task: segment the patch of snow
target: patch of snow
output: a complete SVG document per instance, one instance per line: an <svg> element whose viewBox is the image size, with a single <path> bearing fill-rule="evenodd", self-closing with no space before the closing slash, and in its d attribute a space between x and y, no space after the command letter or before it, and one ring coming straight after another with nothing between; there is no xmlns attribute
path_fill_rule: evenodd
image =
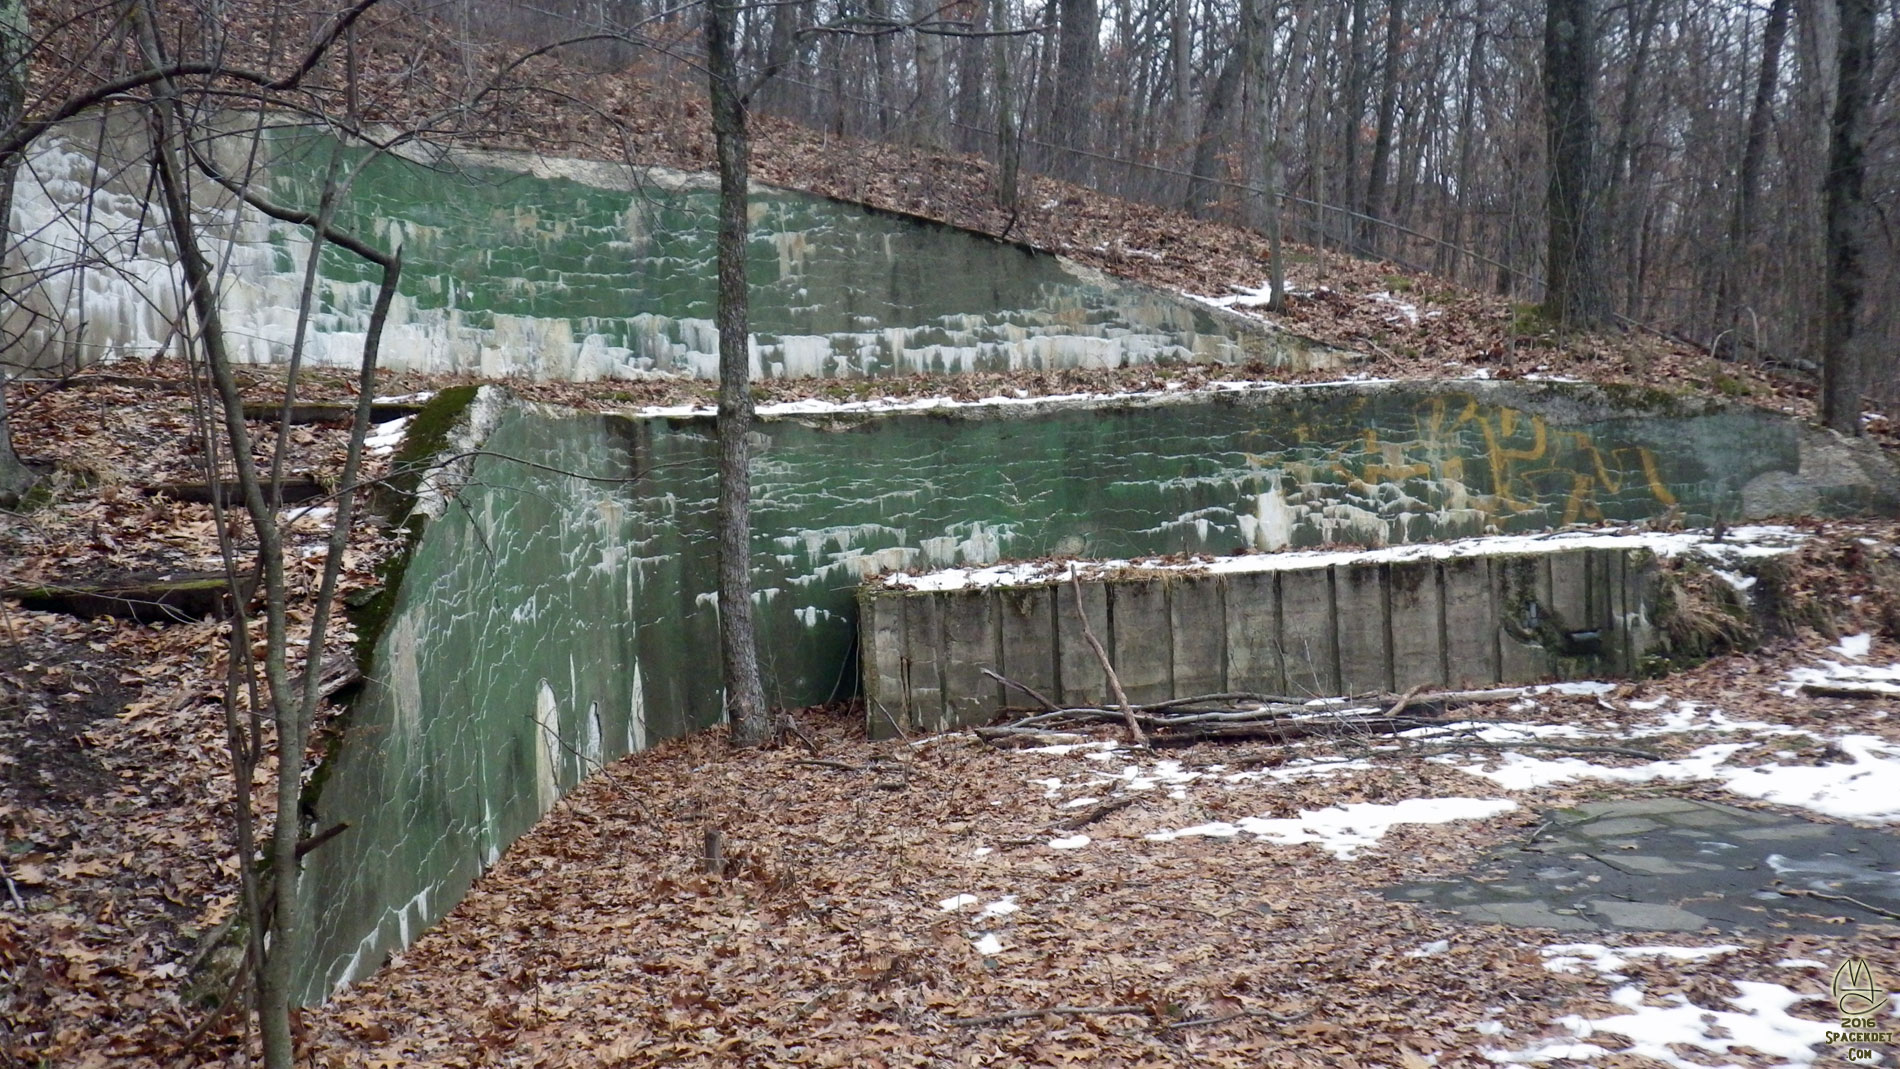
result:
<svg viewBox="0 0 1900 1069"><path fill-rule="evenodd" d="M1450 940L1437 940L1406 952L1405 956L1409 958L1421 958L1437 956L1446 953L1450 947Z"/></svg>
<svg viewBox="0 0 1900 1069"><path fill-rule="evenodd" d="M1000 954L1004 948L999 938L994 933L989 933L974 941L974 948L980 954L986 956L995 956Z"/></svg>
<svg viewBox="0 0 1900 1069"><path fill-rule="evenodd" d="M378 455L390 454L402 442L412 417L405 416L376 426L372 432L365 438L365 448L368 453Z"/></svg>
<svg viewBox="0 0 1900 1069"><path fill-rule="evenodd" d="M1226 838L1246 832L1274 842L1289 845L1315 843L1344 860L1364 849L1376 845L1392 827L1404 824L1428 824L1487 818L1518 808L1516 803L1504 799L1453 798L1414 798L1392 804L1355 803L1302 812L1299 817L1287 819L1245 818L1238 822L1215 822L1173 831L1151 833L1145 837L1155 841L1168 841L1191 836Z"/></svg>
<svg viewBox="0 0 1900 1069"><path fill-rule="evenodd" d="M1724 786L1732 792L1745 797L1798 808L1841 819L1867 822L1900 823L1900 793L1893 788L1900 780L1900 747L1870 735L1845 735L1834 743L1850 760L1850 764L1804 765L1765 765L1752 768L1726 770Z"/></svg>
<svg viewBox="0 0 1900 1069"><path fill-rule="evenodd" d="M1084 796L1063 803L1062 808L1070 809L1079 808L1098 803L1101 799L1091 796Z"/></svg>
<svg viewBox="0 0 1900 1069"><path fill-rule="evenodd" d="M982 858L994 853L994 848L985 846L987 847L978 847L973 850L971 856L975 858Z"/></svg>
<svg viewBox="0 0 1900 1069"><path fill-rule="evenodd" d="M1401 317L1411 326L1415 327L1419 324L1420 316L1417 306L1399 298L1389 291L1379 291L1368 295L1369 300L1392 307L1397 314L1384 317L1389 322L1398 322Z"/></svg>
<svg viewBox="0 0 1900 1069"><path fill-rule="evenodd" d="M1091 841L1090 836L1079 834L1073 836L1055 839L1051 840L1048 845L1052 848L1065 850L1078 849L1088 845Z"/></svg>
<svg viewBox="0 0 1900 1069"><path fill-rule="evenodd" d="M1020 907L1016 902L1016 896L1011 895L986 905L979 913L980 918L1003 916L1014 913L1019 911Z"/></svg>
<svg viewBox="0 0 1900 1069"><path fill-rule="evenodd" d="M1073 407L1160 400L1177 401L1186 396L1222 393L1249 393L1298 391L1317 387L1383 381L1362 375L1351 375L1326 383L1286 383L1233 380L1213 382L1195 390L1165 389L1014 396L999 394L967 401L950 397L883 397L849 401L833 401L815 398L796 399L757 406L756 415L763 418L909 413L978 408ZM631 411L635 417L680 419L714 417L716 409L709 405L645 406Z"/></svg>
<svg viewBox="0 0 1900 1069"><path fill-rule="evenodd" d="M1791 1067L1812 1064L1816 1057L1813 1046L1826 1042L1831 1023L1793 1017L1787 1008L1812 998L1772 983L1734 980L1739 996L1729 1000L1736 1010L1716 1010L1695 1006L1683 995L1669 995L1665 1006L1644 1005L1644 988L1634 984L1616 988L1609 1000L1629 1012L1593 1021L1573 1014L1558 1021L1574 1038L1552 1040L1518 1051L1487 1049L1482 1053L1493 1062L1536 1064L1565 1059L1588 1060L1613 1054L1648 1058L1677 1069L1708 1069L1706 1061L1691 1061L1675 1052L1677 1047L1689 1047L1720 1056L1742 1047L1782 1060ZM1600 1035L1628 1037L1630 1045L1609 1047L1584 1040Z"/></svg>
<svg viewBox="0 0 1900 1069"><path fill-rule="evenodd" d="M1539 686L1531 689L1532 694L1550 693L1577 696L1599 696L1611 693L1617 689L1618 684L1604 681L1570 681Z"/></svg>
<svg viewBox="0 0 1900 1069"><path fill-rule="evenodd" d="M1782 693L1787 696L1799 695L1804 684L1845 689L1871 696L1900 696L1900 662L1886 666L1868 665L1844 665L1836 661L1822 660L1819 667L1793 669L1782 686Z"/></svg>
<svg viewBox="0 0 1900 1069"><path fill-rule="evenodd" d="M1521 791L1586 779L1631 783L1666 781L1711 780L1738 796L1807 810L1830 817L1867 822L1900 822L1900 796L1891 787L1900 780L1900 747L1870 735L1846 735L1834 743L1850 761L1817 766L1768 764L1746 767L1727 764L1732 756L1755 745L1751 743L1721 743L1701 747L1683 758L1615 768L1572 757L1545 759L1509 751L1498 756L1498 768L1488 769L1477 763L1459 765L1456 759L1434 758L1510 790Z"/></svg>
<svg viewBox="0 0 1900 1069"><path fill-rule="evenodd" d="M1707 947L1641 946L1612 948L1599 944L1561 944L1542 948L1546 967L1555 972L1575 974L1582 971L1578 966L1587 964L1599 974L1618 976L1634 957L1662 957L1680 961L1694 961L1720 956L1740 950L1740 946L1725 944Z"/></svg>
<svg viewBox="0 0 1900 1069"><path fill-rule="evenodd" d="M1775 962L1776 966L1787 968L1827 968L1827 963L1816 959L1804 958L1787 958Z"/></svg>
<svg viewBox="0 0 1900 1069"><path fill-rule="evenodd" d="M1494 536L1445 542L1410 543L1369 550L1309 550L1178 561L1154 558L1118 559L1094 561L1038 561L969 568L950 568L918 575L891 574L882 578L887 588L920 591L947 591L1059 583L1076 576L1086 580L1109 578L1127 569L1209 575L1255 573L1369 563L1477 558L1505 554L1546 553L1580 549L1646 549L1663 558L1693 553L1721 560L1736 555L1771 556L1790 552L1807 536L1789 527L1760 526L1731 528L1726 542L1714 542L1706 532L1606 531L1564 531L1536 535Z"/></svg>
<svg viewBox="0 0 1900 1069"><path fill-rule="evenodd" d="M1830 651L1852 660L1862 660L1871 652L1872 635L1868 633L1861 633L1842 637L1836 645L1829 647Z"/></svg>
<svg viewBox="0 0 1900 1069"><path fill-rule="evenodd" d="M940 911L954 911L969 905L975 905L978 901L977 895L962 893L942 900L938 903Z"/></svg>
<svg viewBox="0 0 1900 1069"><path fill-rule="evenodd" d="M1716 778L1718 768L1735 753L1754 745L1749 743L1706 745L1682 759L1659 761L1628 767L1610 767L1573 757L1546 759L1515 752L1506 752L1498 755L1498 767L1489 770L1480 763L1458 766L1463 771L1489 780L1507 790L1524 791L1586 779L1597 779L1615 782L1644 783L1659 780L1679 781ZM1445 763L1457 764L1455 760L1439 759Z"/></svg>

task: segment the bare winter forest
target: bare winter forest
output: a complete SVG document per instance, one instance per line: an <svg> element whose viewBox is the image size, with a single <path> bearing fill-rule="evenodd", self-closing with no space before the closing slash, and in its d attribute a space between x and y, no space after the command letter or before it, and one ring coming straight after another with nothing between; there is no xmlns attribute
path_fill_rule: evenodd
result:
<svg viewBox="0 0 1900 1069"><path fill-rule="evenodd" d="M1821 493L1880 503L1885 473L1900 424L1900 0L0 0L0 334L0 1067L53 1065L1264 1064L1441 1066L1560 1060L1597 1020L1692 1038L1593 1050L1624 1063L1682 1065L1686 1047L1756 1065L1814 1063L1835 963L1900 970L1887 907L1838 925L1832 892L1774 891L1816 911L1737 947L1545 946L1504 923L1463 923L1388 896L1395 883L1464 873L1542 824L1533 807L1597 805L1613 784L1675 805L1807 809L1843 836L1900 820L1891 800L1900 597L1893 518L1877 504L1824 522ZM475 396L474 374L376 366L405 265L400 226L338 224L347 151L439 164L438 148L500 149L719 173L718 365L718 588L656 595L674 629L715 603L720 631L690 668L758 657L744 617L760 540L747 526L753 400L898 406L1078 395L1198 396L1286 383L1455 378L1636 396L1667 411L1683 398L1814 434L1764 485L1808 490L1759 509L1788 564L1674 577L1696 656L1654 665L1661 678L1478 691L1368 693L1388 727L1430 705L1453 736L1391 745L1362 734L1232 748L1181 740L1180 761L1077 732L1021 753L972 733L874 739L843 662L828 704L767 711L757 668L721 681L732 732L634 744L537 801L534 830L484 858L475 890L409 931L326 1004L302 1007L292 950L311 937L295 888L308 855L352 831L303 812L370 672L352 612L397 589L427 525L412 507L450 463L442 395ZM1034 367L912 378L747 380L746 169L753 178L1020 242L1147 286L1197 315L1246 299L1255 337L1291 336L1340 359L1304 367L1252 359ZM279 306L288 358L272 367L233 358L220 300L243 287L221 211L297 231L299 292ZM709 382L649 368L615 381L508 381L508 406L663 422L715 399ZM1225 848L1248 820L1279 825L1427 791L1511 793L1406 826L1388 847L1299 831L1272 857ZM105 278L153 330L146 355L100 368L87 356L87 281ZM229 147L274 124L336 134L328 172L300 187ZM365 303L358 367L300 363L342 262ZM95 209L131 222L108 243L22 269L19 205L31 194L46 232L88 233ZM652 491L653 471L606 479L539 464L584 486L588 518ZM1557 471L1575 501L1664 482L1609 470ZM1621 533L1675 539L1685 516L1665 487ZM203 586L189 612L141 598L188 569ZM75 169L45 179L24 161L51 134ZM1173 700L1139 709L1121 695L1111 727L1165 720ZM1369 424L1341 439L1403 477ZM1717 563L1749 545L1711 508ZM559 630L506 632L503 646L559 645ZM95 615L60 600L81 586L115 604ZM819 550L832 529L782 537ZM1239 483L1268 478L1249 453Z"/></svg>
<svg viewBox="0 0 1900 1069"><path fill-rule="evenodd" d="M1552 172L1546 105L1547 5L1527 0L1245 0L1241 3L1115 0L812 3L762 5L743 16L744 61L775 72L760 92L759 109L819 132L980 155L1007 177L1013 167L1059 177L1128 199L1265 230L1277 211L1290 240L1428 271L1531 303L1543 300ZM1824 338L1825 190L1837 93L1842 6L1818 0L1588 2L1550 3L1576 22L1577 109L1560 166L1580 170L1578 197L1589 222L1587 270L1609 317L1666 330L1730 356L1813 370ZM1892 3L1873 5L1866 96L1868 330L1882 396L1893 397L1893 352L1900 347L1900 219L1900 20ZM585 58L602 72L656 60L684 77L698 46L691 18L665 5L471 2L436 14L471 33L536 44L597 31L625 40L591 46Z"/></svg>

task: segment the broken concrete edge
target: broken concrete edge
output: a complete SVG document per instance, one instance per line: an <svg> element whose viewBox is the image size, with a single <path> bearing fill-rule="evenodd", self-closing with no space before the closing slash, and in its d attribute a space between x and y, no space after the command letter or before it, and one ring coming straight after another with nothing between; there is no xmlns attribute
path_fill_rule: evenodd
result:
<svg viewBox="0 0 1900 1069"><path fill-rule="evenodd" d="M486 385L449 387L438 391L406 425L403 439L391 459L390 472L371 495L370 510L380 514L399 531L400 544L376 566L376 586L345 598L349 622L355 631L354 656L364 675L369 675L384 628L397 603L409 560L429 523L441 515L471 472L476 452L505 414L518 403L506 388Z"/></svg>
<svg viewBox="0 0 1900 1069"><path fill-rule="evenodd" d="M1716 542L1709 535L1606 534L1486 539L1355 553L1287 553L1228 559L1235 569L1179 561L1091 570L1086 562L1063 561L1036 579L918 589L893 585L889 576L865 581L857 593L867 727L873 735L953 730L988 721L1001 709L1027 703L983 670L991 669L1063 705L1098 705L1107 700L1104 675L1083 642L1068 577L1078 575L1080 599L1132 702L1142 704L1212 693L1392 694L1413 686L1469 686L1652 675L1753 646L1763 630L1739 592L1746 572L1800 547L1806 536L1781 528L1741 532L1742 542Z"/></svg>

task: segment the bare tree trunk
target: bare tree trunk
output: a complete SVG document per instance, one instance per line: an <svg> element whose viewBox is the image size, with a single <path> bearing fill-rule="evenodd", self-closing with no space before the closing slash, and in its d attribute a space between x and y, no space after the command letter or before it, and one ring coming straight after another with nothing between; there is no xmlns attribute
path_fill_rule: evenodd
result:
<svg viewBox="0 0 1900 1069"><path fill-rule="evenodd" d="M1564 327L1588 329L1603 324L1609 317L1609 291L1602 273L1602 226L1595 161L1596 126L1592 96L1596 64L1594 0L1547 0L1544 51L1544 76L1548 151L1547 220L1548 224L1546 309L1551 318Z"/></svg>
<svg viewBox="0 0 1900 1069"><path fill-rule="evenodd" d="M1743 275L1754 273L1746 271L1747 248L1754 238L1762 167L1782 51L1792 7L1792 0L1774 0L1764 32L1762 55L1743 148L1735 207L1730 229L1721 284L1718 293L1717 329L1726 332L1726 342L1715 345L1716 355L1731 357L1740 351L1740 320L1744 294Z"/></svg>
<svg viewBox="0 0 1900 1069"><path fill-rule="evenodd" d="M1361 209L1364 215L1383 220L1388 215L1388 188L1399 83L1399 62L1404 26L1404 0L1390 0L1377 128L1366 195ZM1384 228L1368 223L1368 246L1376 251L1386 246Z"/></svg>
<svg viewBox="0 0 1900 1069"><path fill-rule="evenodd" d="M1022 145L1022 123L1009 53L1009 39L1000 35L992 39L997 99L997 175L995 197L997 206L1014 217L1019 204ZM988 0L991 29L1002 29L1005 22L1003 0Z"/></svg>
<svg viewBox="0 0 1900 1069"><path fill-rule="evenodd" d="M1267 8L1264 31L1259 47L1262 109L1260 133L1265 160L1265 175L1262 196L1269 247L1269 299L1266 310L1276 313L1286 312L1283 208L1282 193L1284 166L1282 156L1287 111L1284 84L1273 77L1275 28L1271 8ZM1259 0L1265 6L1272 0ZM1300 28L1296 20L1295 33Z"/></svg>
<svg viewBox="0 0 1900 1069"><path fill-rule="evenodd" d="M1242 117L1236 140L1241 164L1235 177L1246 187L1238 199L1241 207L1239 222L1245 226L1264 231L1267 224L1266 186L1268 178L1269 123L1272 115L1269 64L1271 7L1275 0L1242 0L1237 48L1244 64L1242 95L1243 99Z"/></svg>
<svg viewBox="0 0 1900 1069"><path fill-rule="evenodd" d="M1475 25L1460 116L1457 178L1455 193L1446 205L1449 230L1447 245L1440 247L1440 273L1457 277L1458 251L1466 241L1465 224L1476 205L1474 159L1477 138L1473 122L1485 59L1486 29L1480 21ZM1476 273L1466 273L1466 280L1477 277Z"/></svg>
<svg viewBox="0 0 1900 1069"><path fill-rule="evenodd" d="M1192 17L1192 0L1172 0L1172 9L1170 69L1172 74L1173 118L1172 139L1181 147L1177 154L1177 169L1185 169L1192 161L1193 102L1192 95L1193 74L1192 59L1193 24Z"/></svg>
<svg viewBox="0 0 1900 1069"><path fill-rule="evenodd" d="M1343 172L1339 184L1343 194L1335 204L1346 209L1356 209L1355 192L1360 181L1360 125L1364 109L1366 92L1366 72L1367 0L1352 0L1350 7L1344 95L1339 119L1344 140ZM1342 240L1349 252L1358 245L1361 231L1358 221L1348 213L1343 218Z"/></svg>
<svg viewBox="0 0 1900 1069"><path fill-rule="evenodd" d="M1099 0L1057 0L1059 7L1056 80L1053 89L1053 138L1065 148L1086 151L1093 147L1094 75L1101 28ZM1058 172L1078 181L1086 181L1091 170L1087 157L1069 154L1058 165Z"/></svg>
<svg viewBox="0 0 1900 1069"><path fill-rule="evenodd" d="M28 13L24 0L0 0L0 135L12 135L23 118L28 87L28 58L32 45ZM4 363L0 363L0 505L11 505L35 483L34 473L20 460L13 446L7 414L6 385L11 373ZM16 179L21 161L21 153L13 153L0 160L0 264L11 243L10 212Z"/></svg>
<svg viewBox="0 0 1900 1069"><path fill-rule="evenodd" d="M720 375L717 426L719 448L718 551L718 604L722 673L726 711L735 745L750 746L764 741L768 728L757 657L751 598L749 437L753 420L750 373L747 270L749 147L744 94L739 79L733 26L740 8L731 0L710 0L706 7L705 30L712 118L720 183L717 320Z"/></svg>
<svg viewBox="0 0 1900 1069"><path fill-rule="evenodd" d="M935 150L946 147L946 98L943 74L943 39L939 34L914 32L913 37L916 83L916 103L915 142L922 147ZM910 14L912 20L923 21L933 17L939 6L939 0L912 0Z"/></svg>
<svg viewBox="0 0 1900 1069"><path fill-rule="evenodd" d="M1876 0L1837 0L1840 24L1836 99L1830 127L1829 165L1825 182L1827 259L1821 414L1824 425L1843 434L1860 435L1862 395L1866 392L1865 346L1858 330L1864 295L1869 211L1865 188L1870 91L1873 75Z"/></svg>
<svg viewBox="0 0 1900 1069"><path fill-rule="evenodd" d="M1219 165L1229 124L1229 117L1239 95L1243 74L1247 66L1243 48L1239 54L1230 53L1223 63L1208 98L1195 151L1186 209L1197 218L1208 218L1220 202ZM1244 36L1246 20L1243 16L1238 34Z"/></svg>
<svg viewBox="0 0 1900 1069"><path fill-rule="evenodd" d="M986 60L990 55L986 41L979 37L963 37L956 43L957 67L951 143L964 151L981 151L987 147L977 131L984 123L984 87L986 80ZM990 15L993 0L964 0L964 9L976 28L984 28L993 17L1000 26L1001 17Z"/></svg>

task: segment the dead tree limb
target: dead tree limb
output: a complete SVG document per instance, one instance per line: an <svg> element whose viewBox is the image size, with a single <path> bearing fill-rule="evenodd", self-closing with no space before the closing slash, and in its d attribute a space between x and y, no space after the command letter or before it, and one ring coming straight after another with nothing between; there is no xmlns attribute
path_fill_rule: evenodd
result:
<svg viewBox="0 0 1900 1069"><path fill-rule="evenodd" d="M1083 812L1057 823L1055 829L1069 831L1075 831L1099 821L1114 813L1131 806L1141 799L1136 794L1110 800L1094 806Z"/></svg>
<svg viewBox="0 0 1900 1069"><path fill-rule="evenodd" d="M1045 710L1054 711L1059 708L1055 703L1034 689L1024 684L1004 676L988 668L983 668L981 673L1006 686L1021 692L1042 706Z"/></svg>
<svg viewBox="0 0 1900 1069"><path fill-rule="evenodd" d="M1104 648L1093 632L1088 621L1079 576L1075 571L1071 571L1070 579L1076 608L1084 637L1104 670L1113 696L1122 712L1131 743L1146 749L1149 743L1127 698L1118 676Z"/></svg>

